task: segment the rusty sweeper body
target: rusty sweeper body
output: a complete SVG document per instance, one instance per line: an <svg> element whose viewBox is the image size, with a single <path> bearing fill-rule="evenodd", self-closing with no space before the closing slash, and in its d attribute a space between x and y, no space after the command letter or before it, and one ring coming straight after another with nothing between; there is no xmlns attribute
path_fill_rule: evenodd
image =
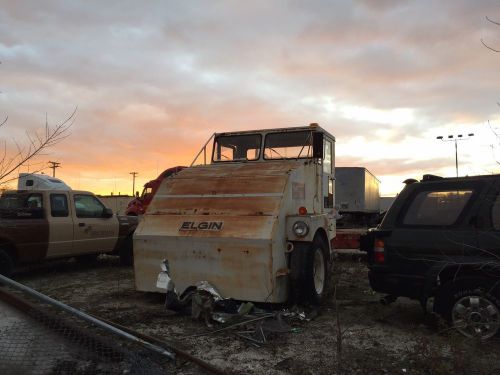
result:
<svg viewBox="0 0 500 375"><path fill-rule="evenodd" d="M204 281L216 288L223 298L260 302L281 303L290 299L318 303L324 297L332 259L330 242L335 236L334 187L334 137L315 123L310 126L213 134L197 156L204 155L205 163L184 169L172 177L164 179L134 235L134 260L136 288L142 291L163 292L167 290L179 296ZM206 162L210 140L212 145L212 158Z"/></svg>

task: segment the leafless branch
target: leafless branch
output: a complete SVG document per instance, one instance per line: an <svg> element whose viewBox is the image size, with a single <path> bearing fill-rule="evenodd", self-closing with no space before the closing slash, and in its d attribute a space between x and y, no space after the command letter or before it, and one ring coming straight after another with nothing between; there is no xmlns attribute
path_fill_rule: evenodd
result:
<svg viewBox="0 0 500 375"><path fill-rule="evenodd" d="M497 133L496 129L492 127L490 122L488 119L488 125L490 129L496 137L498 139L500 138L500 134L498 133Z"/></svg>
<svg viewBox="0 0 500 375"><path fill-rule="evenodd" d="M481 39L481 43L487 48L492 51L497 52L495 53L500 53L500 50L495 49L486 44L482 38Z"/></svg>
<svg viewBox="0 0 500 375"><path fill-rule="evenodd" d="M490 46L481 38L481 43L488 49L494 52L499 53L500 53L500 50L498 50ZM487 16L485 16L486 20L493 24L498 25L500 26L500 22L496 21L495 21L491 19Z"/></svg>
<svg viewBox="0 0 500 375"><path fill-rule="evenodd" d="M15 142L17 150L12 156L7 156L7 152L5 147L2 155L0 158L0 185L13 179L5 180L9 175L22 166L28 161L36 156L42 155L43 150L52 147L69 136L69 131L75 120L77 109L76 107L75 110L64 121L52 127L49 124L46 117L45 131L43 136L38 133L26 133L27 141L23 148L16 140ZM4 121L2 125L6 122Z"/></svg>
<svg viewBox="0 0 500 375"><path fill-rule="evenodd" d="M8 116L6 116L6 118L0 123L0 127L4 125L7 121L8 120Z"/></svg>
<svg viewBox="0 0 500 375"><path fill-rule="evenodd" d="M487 16L485 16L486 20L487 20L492 23L500 26L500 22L494 21Z"/></svg>

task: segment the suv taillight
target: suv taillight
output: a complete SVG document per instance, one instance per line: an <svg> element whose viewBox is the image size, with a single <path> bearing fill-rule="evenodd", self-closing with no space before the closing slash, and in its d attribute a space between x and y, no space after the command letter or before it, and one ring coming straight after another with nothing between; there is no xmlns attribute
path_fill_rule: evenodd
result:
<svg viewBox="0 0 500 375"><path fill-rule="evenodd" d="M385 252L384 241L380 239L376 239L374 245L374 261L377 263L384 263L385 261Z"/></svg>

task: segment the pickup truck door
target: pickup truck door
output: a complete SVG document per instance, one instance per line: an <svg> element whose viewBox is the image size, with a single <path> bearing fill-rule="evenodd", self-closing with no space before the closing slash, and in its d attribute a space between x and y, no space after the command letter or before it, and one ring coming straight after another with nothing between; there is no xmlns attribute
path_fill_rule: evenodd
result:
<svg viewBox="0 0 500 375"><path fill-rule="evenodd" d="M82 193L73 194L74 214L74 254L89 253L98 253L111 252L114 248L118 238L119 224L116 216L109 217L105 217L105 207L94 195Z"/></svg>
<svg viewBox="0 0 500 375"><path fill-rule="evenodd" d="M49 241L47 253L47 258L55 258L57 257L71 255L73 251L73 247L74 227L73 218L70 212L69 205L69 200L68 193L60 192L62 193L50 193L48 196L47 213L47 217L49 224Z"/></svg>

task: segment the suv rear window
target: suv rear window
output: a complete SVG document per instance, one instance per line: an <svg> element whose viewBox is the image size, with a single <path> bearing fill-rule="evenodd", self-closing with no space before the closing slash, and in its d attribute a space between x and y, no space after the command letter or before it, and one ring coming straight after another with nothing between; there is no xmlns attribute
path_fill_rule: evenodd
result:
<svg viewBox="0 0 500 375"><path fill-rule="evenodd" d="M472 190L455 190L451 191L428 191L420 192L415 198L408 209L403 220L404 225L444 226L454 224L470 198L473 192Z"/></svg>

